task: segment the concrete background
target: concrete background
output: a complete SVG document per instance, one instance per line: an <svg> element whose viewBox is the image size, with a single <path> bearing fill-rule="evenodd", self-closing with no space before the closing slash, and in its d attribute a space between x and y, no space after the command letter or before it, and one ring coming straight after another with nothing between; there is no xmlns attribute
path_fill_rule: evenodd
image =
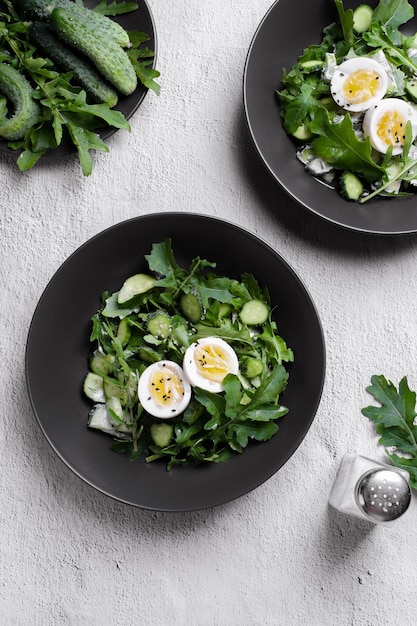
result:
<svg viewBox="0 0 417 626"><path fill-rule="evenodd" d="M23 175L8 157L1 155L0 334L1 338L0 431L0 623L4 626L103 626L156 625L241 626L264 625L374 626L415 623L417 575L416 513L414 508L391 529L368 525L329 510L327 500L342 456L351 450L380 460L384 458L371 425L359 412L372 399L364 392L372 374L381 372L396 383L407 374L411 388L417 389L416 344L417 238L367 237L334 228L294 205L276 186L259 163L246 132L242 104L242 75L249 42L271 1L209 0L205 2L150 0L158 32L161 96L150 93L132 120L132 133L120 131L110 141L110 154L96 154L93 176L83 179L76 157L42 163ZM50 278L70 253L96 233L122 220L147 213L173 210L198 212L229 219L263 238L286 258L307 285L320 314L327 341L327 374L322 401L310 432L289 462L261 487L232 503L196 513L168 514L143 511L118 503L89 487L63 465L44 438L31 411L24 380L25 341L35 306Z"/></svg>

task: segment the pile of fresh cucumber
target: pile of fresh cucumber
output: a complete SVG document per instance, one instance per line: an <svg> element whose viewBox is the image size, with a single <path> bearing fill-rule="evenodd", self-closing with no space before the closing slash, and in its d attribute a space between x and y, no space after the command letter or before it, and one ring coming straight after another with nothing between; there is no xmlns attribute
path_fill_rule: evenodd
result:
<svg viewBox="0 0 417 626"><path fill-rule="evenodd" d="M146 35L135 39L118 23L105 14L88 8L75 0L1 0L6 9L0 17L0 137L12 148L23 150L26 155L18 163L20 169L29 169L47 149L56 148L61 142L65 126L78 151L85 175L92 171L86 153L92 149L105 149L96 133L88 134L105 124L119 128L131 128L119 111L110 111L117 103L120 96L128 96L134 92L139 82L159 93L159 88L153 79L160 75L157 71L147 69L146 56L148 65L152 62L153 52L146 49L144 54L136 49L145 39ZM127 12L138 6L132 3L120 2L116 13ZM50 86L55 87L54 72L61 75L70 86L68 90L63 82L51 92ZM39 142L36 130L43 128L43 136L49 135L50 139ZM83 136L78 129L85 131Z"/></svg>

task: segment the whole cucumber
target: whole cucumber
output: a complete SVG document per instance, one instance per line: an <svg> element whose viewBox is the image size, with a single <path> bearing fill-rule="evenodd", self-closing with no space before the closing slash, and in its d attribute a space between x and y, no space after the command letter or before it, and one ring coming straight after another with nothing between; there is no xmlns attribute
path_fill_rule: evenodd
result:
<svg viewBox="0 0 417 626"><path fill-rule="evenodd" d="M75 48L90 58L100 73L123 95L131 95L137 86L137 76L132 64L125 51L109 34L107 30L99 27L91 21L88 13L78 11L76 5L72 7L58 7L53 10L50 17L50 24L59 37L69 45Z"/></svg>
<svg viewBox="0 0 417 626"><path fill-rule="evenodd" d="M11 102L14 106L14 110L10 117L0 126L0 137L8 140L13 141L23 138L26 132L39 120L40 114L40 110L39 106L33 99L33 88L27 79L16 69L12 66L6 63L0 63L0 92L4 94Z"/></svg>
<svg viewBox="0 0 417 626"><path fill-rule="evenodd" d="M130 42L129 35L121 25L104 15L96 12L81 5L76 4L73 0L13 0L13 4L21 17L27 20L48 22L53 9L58 7L69 8L74 12L77 12L80 16L87 15L90 23L92 27L100 29L101 32L105 32L117 42L123 47L130 47Z"/></svg>
<svg viewBox="0 0 417 626"><path fill-rule="evenodd" d="M116 91L106 83L102 77L93 68L88 60L75 52L60 41L50 26L45 23L36 21L31 23L29 30L29 35L31 39L36 45L39 50L53 61L59 68L65 72L72 71L79 86L85 89L86 93L96 102L106 103L110 106L114 106L117 102L118 98Z"/></svg>

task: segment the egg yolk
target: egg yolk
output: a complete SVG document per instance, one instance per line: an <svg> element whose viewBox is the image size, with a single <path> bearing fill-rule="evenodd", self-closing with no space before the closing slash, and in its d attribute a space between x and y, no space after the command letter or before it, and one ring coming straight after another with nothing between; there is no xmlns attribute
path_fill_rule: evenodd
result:
<svg viewBox="0 0 417 626"><path fill-rule="evenodd" d="M150 379L150 395L153 401L159 406L169 406L177 404L184 395L184 385L178 373L167 365L155 369Z"/></svg>
<svg viewBox="0 0 417 626"><path fill-rule="evenodd" d="M377 72L367 69L361 69L354 72L347 77L343 85L343 94L347 102L354 104L366 103L370 99L374 97L377 93L379 88L379 76Z"/></svg>
<svg viewBox="0 0 417 626"><path fill-rule="evenodd" d="M221 383L227 374L233 370L229 355L220 347L215 345L206 344L202 346L197 346L195 350L194 356L197 372L204 378L216 382Z"/></svg>
<svg viewBox="0 0 417 626"><path fill-rule="evenodd" d="M405 138L405 134L406 120L402 114L395 110L389 110L382 115L377 125L377 135L386 145L399 146L404 144Z"/></svg>

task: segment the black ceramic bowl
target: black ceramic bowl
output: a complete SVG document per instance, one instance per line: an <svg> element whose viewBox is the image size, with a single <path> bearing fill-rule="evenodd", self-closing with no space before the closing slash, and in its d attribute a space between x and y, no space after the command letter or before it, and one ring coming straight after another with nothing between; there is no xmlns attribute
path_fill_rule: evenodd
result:
<svg viewBox="0 0 417 626"><path fill-rule="evenodd" d="M413 233L417 231L417 201L416 197L402 198L378 198L362 205L346 201L333 189L323 184L304 171L304 166L296 159L296 146L283 129L278 101L274 91L280 88L283 68L288 70L293 66L304 49L310 45L321 41L323 28L338 19L333 0L278 0L272 6L259 25L248 52L244 73L244 107L249 130L255 146L262 160L272 175L287 193L305 208L320 217L335 224L352 230L376 234L398 234ZM401 29L409 36L417 31L417 16ZM353 8L364 2L359 0L345 0L344 9ZM370 0L370 6L376 6L376 0Z"/></svg>
<svg viewBox="0 0 417 626"><path fill-rule="evenodd" d="M182 213L165 213L145 216L120 223L98 234L73 253L51 279L36 308L27 341L26 366L27 384L32 405L40 426L52 447L65 463L85 481L100 491L125 503L154 510L179 511L205 508L227 502L252 490L274 474L293 454L310 428L320 400L325 370L325 352L322 329L315 307L303 283L280 255L258 238L237 226L212 217ZM280 430L269 442L251 443L243 453L222 464L207 464L194 467L176 467L168 473L164 462L147 464L142 458L133 462L111 450L112 439L108 436L87 428L87 418L91 405L82 392L89 350L90 319L100 306L100 298L103 291L115 292L127 276L148 269L143 256L151 251L152 244L171 236L173 249L179 264L186 267L195 256L217 262L216 272L238 279L243 272L252 272L261 285L269 288L272 301L276 306L275 317L280 332L295 353L295 363L289 364L290 380L281 401L290 411L279 422Z"/></svg>

